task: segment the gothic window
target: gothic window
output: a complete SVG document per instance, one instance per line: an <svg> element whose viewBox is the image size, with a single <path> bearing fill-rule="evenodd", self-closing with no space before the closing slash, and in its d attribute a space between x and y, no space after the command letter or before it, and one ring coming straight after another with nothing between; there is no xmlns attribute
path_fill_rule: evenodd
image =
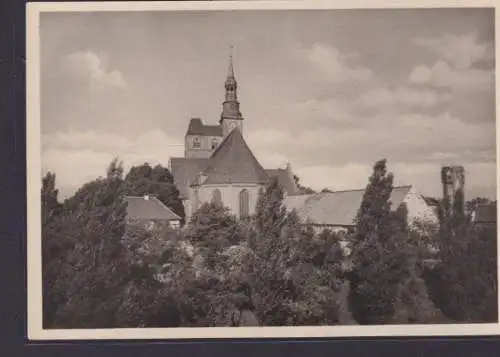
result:
<svg viewBox="0 0 500 357"><path fill-rule="evenodd" d="M240 218L245 218L249 216L249 195L248 190L244 189L240 191L239 196L239 212Z"/></svg>
<svg viewBox="0 0 500 357"><path fill-rule="evenodd" d="M200 148L201 146L201 142L199 137L195 137L193 140L193 148Z"/></svg>
<svg viewBox="0 0 500 357"><path fill-rule="evenodd" d="M221 192L219 189L214 189L212 192L212 202L214 203L218 203L218 204L222 203Z"/></svg>
<svg viewBox="0 0 500 357"><path fill-rule="evenodd" d="M215 138L212 139L212 143L211 146L212 144L212 149L215 149L217 147L218 143L217 139Z"/></svg>

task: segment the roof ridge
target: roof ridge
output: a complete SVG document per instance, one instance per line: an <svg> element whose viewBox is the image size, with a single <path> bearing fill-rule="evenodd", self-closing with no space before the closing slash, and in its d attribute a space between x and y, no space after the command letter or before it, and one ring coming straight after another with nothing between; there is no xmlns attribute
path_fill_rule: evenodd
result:
<svg viewBox="0 0 500 357"><path fill-rule="evenodd" d="M366 186L365 188L356 189L352 189L340 190L328 192L318 192L314 194L317 194L326 195L331 194L349 192L355 192L364 191L366 190ZM413 186L411 185L401 185L397 186L394 186L393 189L411 188Z"/></svg>
<svg viewBox="0 0 500 357"><path fill-rule="evenodd" d="M264 183L269 179L269 175L262 166L251 150L238 127L236 127L228 134L214 151L209 158L210 162L201 172L209 177L218 177L214 180L220 180L223 176L225 181L229 180L230 182L239 180L240 177L247 175L253 183ZM247 160L235 160L240 156L233 155L243 155ZM224 171L217 172L223 168L230 171L222 172ZM244 170L241 172L233 170ZM236 168L239 164L240 169Z"/></svg>
<svg viewBox="0 0 500 357"><path fill-rule="evenodd" d="M174 212L173 211L173 210L166 205L159 199L155 196L150 196L149 199L155 201L164 208L166 209L175 216L180 219L181 217Z"/></svg>
<svg viewBox="0 0 500 357"><path fill-rule="evenodd" d="M224 145L229 139L233 134L235 131L236 130L240 131L238 127L234 127L228 135L226 135L226 136L212 153L209 158L210 159L214 157L215 157L216 153L219 152ZM240 133L241 135L241 132Z"/></svg>

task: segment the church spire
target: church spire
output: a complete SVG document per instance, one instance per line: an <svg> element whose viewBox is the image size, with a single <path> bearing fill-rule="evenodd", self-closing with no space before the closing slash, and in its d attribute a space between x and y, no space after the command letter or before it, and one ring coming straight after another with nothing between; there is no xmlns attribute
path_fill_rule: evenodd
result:
<svg viewBox="0 0 500 357"><path fill-rule="evenodd" d="M234 72L233 59L233 55L232 50L233 52L233 47L231 44L230 48L229 59L228 73L227 78L235 78Z"/></svg>
<svg viewBox="0 0 500 357"><path fill-rule="evenodd" d="M234 74L233 51L233 46L230 47L228 70L227 77L224 85L225 89L225 98L223 105L220 121L223 128L223 135L226 136L235 126L239 126L242 130L242 115L240 111L240 104L237 97L237 82Z"/></svg>

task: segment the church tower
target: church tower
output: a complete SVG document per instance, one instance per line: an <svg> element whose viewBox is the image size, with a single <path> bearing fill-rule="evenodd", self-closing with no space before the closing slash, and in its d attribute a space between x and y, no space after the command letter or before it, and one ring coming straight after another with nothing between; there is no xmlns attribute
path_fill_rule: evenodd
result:
<svg viewBox="0 0 500 357"><path fill-rule="evenodd" d="M228 72L225 84L225 99L223 103L223 107L220 119L220 123L222 130L223 137L225 137L231 132L233 128L238 127L242 133L243 131L243 118L240 109L240 104L237 97L237 84L234 73L233 60L232 53L230 53Z"/></svg>

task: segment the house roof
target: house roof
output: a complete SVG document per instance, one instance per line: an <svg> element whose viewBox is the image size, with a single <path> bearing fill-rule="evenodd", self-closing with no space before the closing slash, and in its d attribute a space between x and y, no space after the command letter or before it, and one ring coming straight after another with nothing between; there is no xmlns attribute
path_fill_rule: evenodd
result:
<svg viewBox="0 0 500 357"><path fill-rule="evenodd" d="M222 131L222 127L219 125L205 125L200 118L191 118L186 135L214 136L219 136L220 138L223 134Z"/></svg>
<svg viewBox="0 0 500 357"><path fill-rule="evenodd" d="M269 180L269 176L257 160L244 140L240 130L236 127L226 137L212 154L207 162L207 165L202 174L207 179L203 180L205 184L256 183L265 183Z"/></svg>
<svg viewBox="0 0 500 357"><path fill-rule="evenodd" d="M169 221L176 220L180 220L181 218L154 196L143 196L139 197L133 196L128 196L124 199L127 203L127 218L135 220L164 220Z"/></svg>
<svg viewBox="0 0 500 357"><path fill-rule="evenodd" d="M183 158L170 158L170 165L171 173L174 179L174 182L178 189L182 198L188 198L188 187L193 181L196 175L203 171L208 163L209 159L205 158L193 158L189 159Z"/></svg>
<svg viewBox="0 0 500 357"><path fill-rule="evenodd" d="M496 203L491 203L493 204L489 204L479 205L476 209L474 217L474 222L477 223L496 223L497 219L497 208Z"/></svg>
<svg viewBox="0 0 500 357"><path fill-rule="evenodd" d="M288 210L295 209L301 219L305 222L309 222L320 225L345 226L353 226L356 217L364 195L365 189L354 190L316 193L318 194L286 196L284 203ZM393 189L390 199L391 200L393 209L399 207L403 201L405 197L411 190L411 186L401 186Z"/></svg>
<svg viewBox="0 0 500 357"><path fill-rule="evenodd" d="M265 170L269 177L277 178L279 184L288 195L294 195L298 194L298 189L295 180L293 179L293 175L290 174L287 169L283 169L277 168L279 169L267 169Z"/></svg>

